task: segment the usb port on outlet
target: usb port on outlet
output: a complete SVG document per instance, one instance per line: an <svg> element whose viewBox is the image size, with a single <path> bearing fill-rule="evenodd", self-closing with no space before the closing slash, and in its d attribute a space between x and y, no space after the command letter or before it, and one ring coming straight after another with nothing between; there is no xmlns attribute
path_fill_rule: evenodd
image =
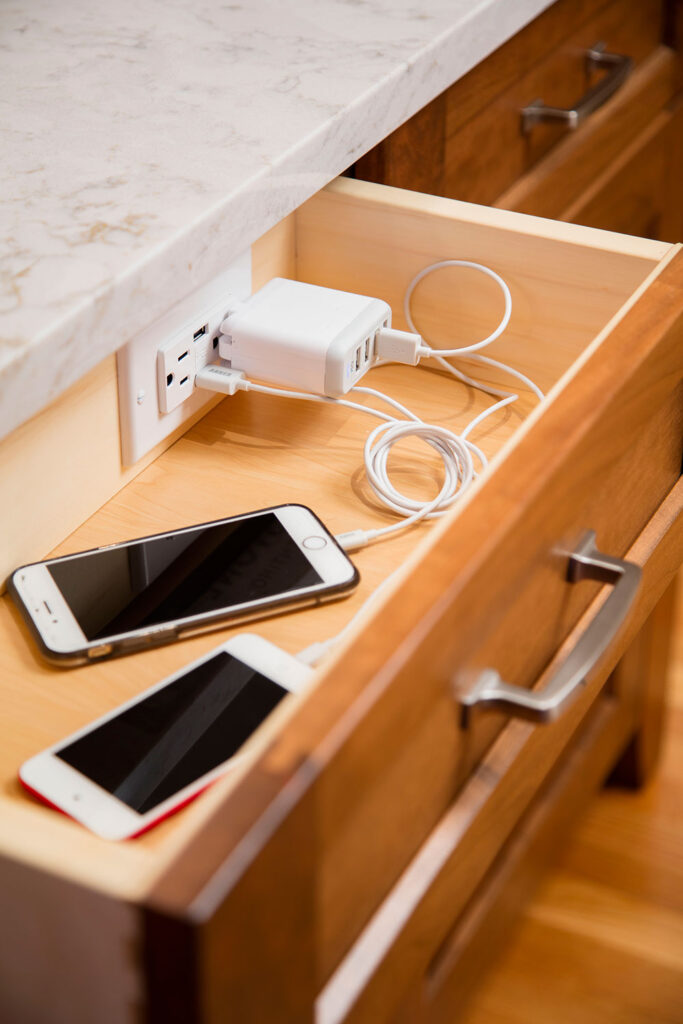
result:
<svg viewBox="0 0 683 1024"><path fill-rule="evenodd" d="M208 332L208 323L204 324L204 325L194 332L193 336L193 340L196 341Z"/></svg>

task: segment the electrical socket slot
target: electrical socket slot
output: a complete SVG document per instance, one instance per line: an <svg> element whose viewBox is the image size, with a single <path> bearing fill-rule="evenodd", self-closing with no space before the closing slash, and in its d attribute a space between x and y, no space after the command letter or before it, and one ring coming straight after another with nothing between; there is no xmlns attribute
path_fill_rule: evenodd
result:
<svg viewBox="0 0 683 1024"><path fill-rule="evenodd" d="M241 302L251 295L251 249L239 255L224 272L174 306L163 316L137 335L117 353L117 362L122 463L130 466L185 422L216 402L217 398L205 390L195 388L194 382L197 371L218 358L218 340L221 323L235 301Z"/></svg>

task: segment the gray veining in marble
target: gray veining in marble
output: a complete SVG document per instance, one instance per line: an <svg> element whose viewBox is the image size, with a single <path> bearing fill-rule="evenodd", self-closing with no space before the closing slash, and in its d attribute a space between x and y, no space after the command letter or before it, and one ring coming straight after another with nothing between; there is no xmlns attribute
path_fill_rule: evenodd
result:
<svg viewBox="0 0 683 1024"><path fill-rule="evenodd" d="M309 0L297 3L262 0L240 3L161 0L27 0L0 6L1 257L0 322L0 437L29 417L180 298L214 276L242 250L549 5L551 0Z"/></svg>

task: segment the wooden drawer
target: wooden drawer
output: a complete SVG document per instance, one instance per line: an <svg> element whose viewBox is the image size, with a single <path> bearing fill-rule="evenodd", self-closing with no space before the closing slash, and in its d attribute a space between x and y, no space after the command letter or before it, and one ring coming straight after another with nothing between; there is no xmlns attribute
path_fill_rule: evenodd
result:
<svg viewBox="0 0 683 1024"><path fill-rule="evenodd" d="M608 680L609 673L637 629L635 623L651 611L662 590L672 579L671 566L683 559L683 481L679 482L628 552L628 559L643 567L643 583L632 621L568 714L542 729L518 720L506 725L353 946L317 1000L317 1024L386 1020L455 1022L494 955L513 914L534 889L534 878L586 798L606 776L633 731L637 709L637 692L619 676ZM539 681L541 687L579 640L596 611L590 608Z"/></svg>
<svg viewBox="0 0 683 1024"><path fill-rule="evenodd" d="M683 237L683 202L680 178L683 165L683 108L680 102L666 103L673 92L678 61L670 50L661 47L633 76L618 96L592 119L582 132L567 138L531 172L525 175L495 201L496 207L613 230L673 241Z"/></svg>
<svg viewBox="0 0 683 1024"><path fill-rule="evenodd" d="M110 971L119 970L120 1005L101 1019L216 1020L309 1020L317 996L455 798L482 759L505 723L501 713L475 715L463 729L459 702L483 668L496 668L508 682L528 688L537 683L598 594L597 583L566 583L567 553L587 527L596 530L602 550L623 557L679 479L683 449L683 260L674 247L342 179L315 197L257 248L257 277L290 271L302 279L381 295L390 302L400 325L403 290L417 270L435 259L457 256L489 263L509 281L513 298L512 323L490 352L517 365L549 392L541 408L527 395L477 436L494 463L460 505L438 525L365 550L356 557L366 588L348 602L259 624L257 631L292 651L338 631L373 585L405 558L404 572L334 657L305 698L276 712L255 742L255 759L175 818L132 843L109 846L21 794L13 778L20 760L219 642L206 637L85 670L60 671L38 665L5 598L0 612L6 741L0 753L3 813L10 826L2 838L4 885L0 891L4 937L19 934L34 877L42 896L31 912L56 931L77 903L80 921L98 917L109 922L80 962L49 971L50 950L32 952L34 974L50 974L50 986L37 990L20 970L29 943L14 942L0 966L0 990L10 1011L27 1000L24 1020L47 1019L45 1007L66 1000L73 1021L92 1019ZM263 396L243 395L221 404L69 539L59 553L281 501L306 501L337 531L387 522L371 502L357 473L366 425L346 409L297 406ZM428 338L481 336L498 317L496 293L474 275L439 273L421 284L415 295L414 316ZM390 366L377 370L377 384L424 416L460 429L487 400L432 372ZM601 687L598 674L564 720L533 730L533 744L514 754L511 778L522 779L527 756L545 776ZM508 816L477 817L493 857L525 805L511 801ZM87 1014L69 1004L89 957L101 983L89 992ZM434 466L415 451L410 469L429 483ZM665 585L659 562L648 595Z"/></svg>
<svg viewBox="0 0 683 1024"><path fill-rule="evenodd" d="M560 219L616 231L624 230L663 240L675 240L683 237L683 188L681 184L681 170L683 166L683 102L662 111L652 122L625 150L615 165L599 177L590 188L563 212Z"/></svg>
<svg viewBox="0 0 683 1024"><path fill-rule="evenodd" d="M457 97L450 97L447 109L443 189L442 194L473 202L490 203L523 174L531 169L549 150L567 135L567 127L560 124L536 124L527 135L522 131L521 110L540 98L547 106L571 109L599 75L586 76L585 53L598 42L605 42L608 52L628 55L638 64L653 52L661 38L661 4L657 1L619 0L605 8L525 73L488 107L461 127ZM575 133L579 137L590 123L590 117Z"/></svg>
<svg viewBox="0 0 683 1024"><path fill-rule="evenodd" d="M575 161L576 185L572 173L566 176L565 188L574 189L581 180L589 180L658 112L678 88L678 60L672 52L659 45L664 35L660 0L615 0L611 3L557 3L358 162L355 173L361 178L480 203L492 203L543 160L569 143L584 151L584 161ZM636 68L603 107L591 113L574 133L561 124L536 124L527 134L522 127L521 110L538 99L556 108L573 108L590 85L601 79L602 72L587 73L585 53L600 41L610 52L631 56ZM660 61L651 63L659 46ZM604 128L605 117L611 117L610 127ZM546 216L557 216L554 212L537 211Z"/></svg>

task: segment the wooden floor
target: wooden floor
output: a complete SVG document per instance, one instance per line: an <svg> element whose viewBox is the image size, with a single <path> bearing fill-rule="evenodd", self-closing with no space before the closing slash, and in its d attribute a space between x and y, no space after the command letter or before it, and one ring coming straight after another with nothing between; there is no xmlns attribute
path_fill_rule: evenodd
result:
<svg viewBox="0 0 683 1024"><path fill-rule="evenodd" d="M556 870L546 880L465 1018L466 1024L681 1024L683 1020L683 600L679 591L670 712L662 761L654 782L638 793L609 789L603 791L583 818Z"/></svg>

